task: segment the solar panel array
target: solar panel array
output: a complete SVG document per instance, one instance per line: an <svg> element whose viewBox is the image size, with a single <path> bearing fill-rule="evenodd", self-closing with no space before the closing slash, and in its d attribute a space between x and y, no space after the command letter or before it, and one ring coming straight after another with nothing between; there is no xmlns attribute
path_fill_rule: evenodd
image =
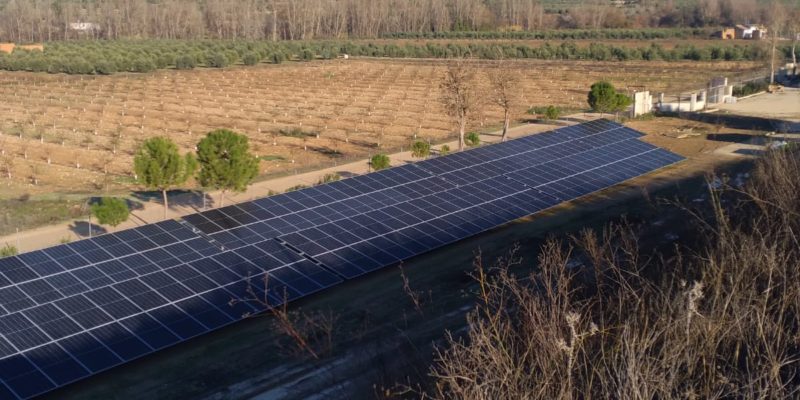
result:
<svg viewBox="0 0 800 400"><path fill-rule="evenodd" d="M599 120L292 192L190 215L178 221L167 221L0 260L0 399L30 398L265 310L258 303L231 303L230 299L246 297L249 290L272 305L290 301L547 208L682 160L680 156L638 140L642 134L607 120Z"/></svg>

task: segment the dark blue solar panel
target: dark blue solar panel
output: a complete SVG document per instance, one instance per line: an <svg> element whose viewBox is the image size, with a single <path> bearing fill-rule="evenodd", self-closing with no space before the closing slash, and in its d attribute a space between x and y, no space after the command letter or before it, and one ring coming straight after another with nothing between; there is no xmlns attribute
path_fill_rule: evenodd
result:
<svg viewBox="0 0 800 400"><path fill-rule="evenodd" d="M0 390L0 398L30 397L228 324L265 308L257 302L230 302L251 294L273 306L317 291L558 204L681 160L679 156L637 140L639 133L608 121L601 120L364 175L320 186L186 216L182 221L170 220L0 260Z"/></svg>

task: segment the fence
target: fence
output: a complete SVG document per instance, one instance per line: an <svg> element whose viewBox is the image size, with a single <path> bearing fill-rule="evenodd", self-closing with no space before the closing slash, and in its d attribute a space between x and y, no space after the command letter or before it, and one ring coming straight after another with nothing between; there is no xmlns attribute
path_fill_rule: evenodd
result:
<svg viewBox="0 0 800 400"><path fill-rule="evenodd" d="M681 91L677 93L662 93L652 99L652 108L663 112L678 113L699 111L705 109L710 105L723 103L732 97L732 88L738 86L742 86L750 82L762 81L770 75L767 69L748 74L736 75L730 78L715 78L704 88L693 90Z"/></svg>

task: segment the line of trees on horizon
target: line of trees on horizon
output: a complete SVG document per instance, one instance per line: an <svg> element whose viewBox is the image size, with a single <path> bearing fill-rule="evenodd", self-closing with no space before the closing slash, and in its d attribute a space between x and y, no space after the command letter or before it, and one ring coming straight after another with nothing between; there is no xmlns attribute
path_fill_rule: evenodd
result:
<svg viewBox="0 0 800 400"><path fill-rule="evenodd" d="M714 27L739 23L770 23L773 15L768 4L759 0L702 0L672 1L640 0L630 7L617 7L609 0L586 0L562 9L553 9L553 1L543 0L205 0L113 0L93 1L71 0L0 0L0 40L20 43L80 39L201 39L268 39L311 40L321 38L370 38L398 32L428 32L522 30L675 27ZM794 12L798 9L797 1L773 0L781 3Z"/></svg>
<svg viewBox="0 0 800 400"><path fill-rule="evenodd" d="M215 41L149 40L145 41L82 41L58 42L48 46L45 51L16 51L9 55L0 53L0 70L79 74L89 75L93 74L108 75L118 72L136 72L143 73L169 68L188 70L199 67L222 68L237 64L252 65L263 63L278 64L287 60L310 61L317 59L333 59L342 54L365 57L454 59L467 58L489 60L514 59L619 61L758 61L767 59L769 49L754 42L745 46L721 42L712 46L679 45L672 48L666 48L655 43L635 47L602 43L592 43L587 46L580 46L573 42L563 42L559 44L545 43L541 45L474 43L465 44L451 43L399 44L391 43L362 43L346 41L320 41L312 42L286 41L275 43L260 41ZM792 53L791 46L782 44L777 47L778 57L789 59Z"/></svg>

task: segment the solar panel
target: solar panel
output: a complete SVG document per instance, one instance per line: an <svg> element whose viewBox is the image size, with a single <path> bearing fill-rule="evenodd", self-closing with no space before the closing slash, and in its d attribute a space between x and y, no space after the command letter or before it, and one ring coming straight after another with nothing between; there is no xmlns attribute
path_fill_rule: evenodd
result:
<svg viewBox="0 0 800 400"><path fill-rule="evenodd" d="M420 254L681 160L677 155L638 140L642 134L607 120L599 120L279 195L189 215L177 221L167 221L50 248L0 260L0 398L29 398L234 322L250 314L264 311L262 303L229 303L252 292L271 306L291 301Z"/></svg>

